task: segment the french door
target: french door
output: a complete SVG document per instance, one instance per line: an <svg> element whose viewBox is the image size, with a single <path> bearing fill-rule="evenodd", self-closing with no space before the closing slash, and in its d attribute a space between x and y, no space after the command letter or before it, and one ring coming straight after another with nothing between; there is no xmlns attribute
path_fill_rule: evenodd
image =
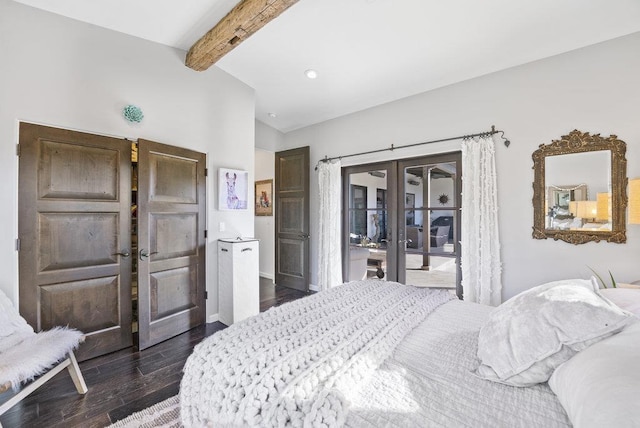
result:
<svg viewBox="0 0 640 428"><path fill-rule="evenodd" d="M372 278L379 278L418 286L456 290L456 294L461 297L459 258L460 250L461 166L461 153L451 153L343 168L343 232L343 269L345 281Z"/></svg>
<svg viewBox="0 0 640 428"><path fill-rule="evenodd" d="M343 198L343 233L343 280L350 281L371 278L381 278L392 281L398 281L397 256L399 231L398 224L399 213L396 208L398 199L396 190L398 169L397 162L378 163L342 168Z"/></svg>

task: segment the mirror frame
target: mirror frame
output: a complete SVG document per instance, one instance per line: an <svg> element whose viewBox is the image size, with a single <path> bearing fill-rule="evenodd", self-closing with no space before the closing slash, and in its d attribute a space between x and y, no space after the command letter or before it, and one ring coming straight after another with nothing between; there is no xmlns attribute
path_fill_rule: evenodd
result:
<svg viewBox="0 0 640 428"><path fill-rule="evenodd" d="M533 191L534 224L532 236L536 239L544 239L551 238L574 244L582 244L593 241L597 242L604 241L615 243L626 243L626 209L628 201L626 192L627 186L627 176L626 143L613 134L606 138L602 137L598 134L591 135L587 132L573 130L567 135L562 136L560 140L552 140L551 144L541 144L537 150L532 154L534 174ZM545 200L547 196L545 177L545 159L550 156L606 150L611 152L612 231L585 231L545 229Z"/></svg>

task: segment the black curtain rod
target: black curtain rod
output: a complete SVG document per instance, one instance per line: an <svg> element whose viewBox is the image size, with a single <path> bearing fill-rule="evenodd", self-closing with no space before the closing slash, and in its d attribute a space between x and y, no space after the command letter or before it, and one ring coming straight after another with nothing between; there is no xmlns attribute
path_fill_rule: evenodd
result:
<svg viewBox="0 0 640 428"><path fill-rule="evenodd" d="M394 146L394 144L387 148L377 149L368 151L333 157L330 158L326 156L318 162L329 162L334 160L357 156L401 149L434 143L450 141L462 139L468 139L476 137L481 137L493 135L497 133L501 133L501 137L504 141L505 146L509 148L510 141L504 137L504 131L498 130L492 124L491 130L483 132L435 140L398 146ZM315 168L317 171L317 164Z"/></svg>

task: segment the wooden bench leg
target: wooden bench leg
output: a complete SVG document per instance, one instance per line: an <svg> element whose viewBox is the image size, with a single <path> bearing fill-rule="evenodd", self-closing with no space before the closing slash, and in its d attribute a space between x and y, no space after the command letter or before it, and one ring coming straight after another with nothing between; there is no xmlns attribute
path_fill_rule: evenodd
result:
<svg viewBox="0 0 640 428"><path fill-rule="evenodd" d="M85 394L88 390L82 374L74 354L72 351L69 354L70 365L69 363L68 370L70 375L74 383L79 394Z"/></svg>
<svg viewBox="0 0 640 428"><path fill-rule="evenodd" d="M16 394L4 403L0 404L0 416L23 399L29 395L57 374L66 368L67 368L79 394L85 394L88 390L74 355L73 352L70 352L67 359L64 360L50 370L39 377L34 381L25 386Z"/></svg>

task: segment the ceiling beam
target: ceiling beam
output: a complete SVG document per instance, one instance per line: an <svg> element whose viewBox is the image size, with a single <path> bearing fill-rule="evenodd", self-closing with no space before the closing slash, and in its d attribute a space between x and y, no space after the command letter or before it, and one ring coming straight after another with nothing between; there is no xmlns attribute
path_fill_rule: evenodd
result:
<svg viewBox="0 0 640 428"><path fill-rule="evenodd" d="M197 71L203 71L207 69L235 47L298 1L299 0L242 0L214 27L210 30L189 49L185 62L186 66Z"/></svg>

